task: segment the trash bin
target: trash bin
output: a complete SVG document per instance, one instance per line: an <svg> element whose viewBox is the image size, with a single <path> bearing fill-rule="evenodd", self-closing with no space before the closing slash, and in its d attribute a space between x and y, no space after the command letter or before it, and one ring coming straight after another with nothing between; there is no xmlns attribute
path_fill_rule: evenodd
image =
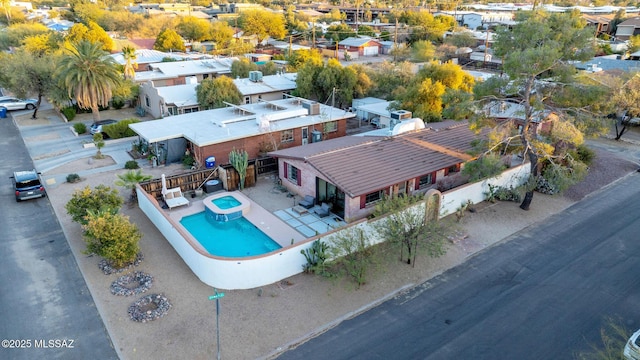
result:
<svg viewBox="0 0 640 360"><path fill-rule="evenodd" d="M222 190L222 185L219 180L210 180L206 182L205 185L204 189L206 193L211 193L220 190Z"/></svg>
<svg viewBox="0 0 640 360"><path fill-rule="evenodd" d="M0 106L0 118L6 118L7 116L7 111L6 107L4 107Z"/></svg>
<svg viewBox="0 0 640 360"><path fill-rule="evenodd" d="M205 159L205 164L206 168L211 168L215 167L215 158L214 156L210 156Z"/></svg>

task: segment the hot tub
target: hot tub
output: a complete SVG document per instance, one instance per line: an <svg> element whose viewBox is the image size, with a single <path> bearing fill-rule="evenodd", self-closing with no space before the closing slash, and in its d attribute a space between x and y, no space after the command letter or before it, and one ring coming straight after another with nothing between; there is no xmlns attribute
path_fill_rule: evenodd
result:
<svg viewBox="0 0 640 360"><path fill-rule="evenodd" d="M222 192L209 196L203 200L206 212L214 219L218 221L229 221L243 216L250 210L250 200L238 192Z"/></svg>

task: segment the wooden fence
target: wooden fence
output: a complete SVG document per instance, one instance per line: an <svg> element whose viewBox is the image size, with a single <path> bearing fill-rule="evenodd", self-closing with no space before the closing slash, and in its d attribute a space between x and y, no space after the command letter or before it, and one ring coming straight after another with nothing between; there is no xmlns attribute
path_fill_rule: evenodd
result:
<svg viewBox="0 0 640 360"><path fill-rule="evenodd" d="M196 170L188 173L170 176L166 176L166 184L167 188L171 188L180 187L183 192L191 191L197 188L202 188L204 183L209 180L219 178L219 173L218 168L210 169ZM158 199L162 198L162 182L161 177L140 183L140 186L149 194Z"/></svg>

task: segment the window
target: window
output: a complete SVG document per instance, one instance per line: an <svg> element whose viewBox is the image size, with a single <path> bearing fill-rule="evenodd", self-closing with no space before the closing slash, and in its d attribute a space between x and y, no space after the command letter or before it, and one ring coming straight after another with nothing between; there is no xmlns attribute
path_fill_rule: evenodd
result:
<svg viewBox="0 0 640 360"><path fill-rule="evenodd" d="M147 107L150 107L150 100L148 96L145 96L145 103Z"/></svg>
<svg viewBox="0 0 640 360"><path fill-rule="evenodd" d="M372 193L367 194L365 197L365 206L368 206L382 199L384 195L384 191L380 190Z"/></svg>
<svg viewBox="0 0 640 360"><path fill-rule="evenodd" d="M293 142L294 138L293 128L289 130L283 130L281 133L281 143Z"/></svg>
<svg viewBox="0 0 640 360"><path fill-rule="evenodd" d="M300 186L301 184L301 171L297 168L289 163L285 163L284 173L285 171L284 177L290 181L291 182Z"/></svg>
<svg viewBox="0 0 640 360"><path fill-rule="evenodd" d="M337 121L330 121L332 122L328 122L324 123L324 127L325 133L334 132L338 131L337 130Z"/></svg>
<svg viewBox="0 0 640 360"><path fill-rule="evenodd" d="M203 74L203 80L209 78L209 74Z"/></svg>
<svg viewBox="0 0 640 360"><path fill-rule="evenodd" d="M450 167L447 170L448 173L454 173L459 171L459 169L458 165L454 165Z"/></svg>
<svg viewBox="0 0 640 360"><path fill-rule="evenodd" d="M251 97L247 96L245 98L245 104L250 104L250 98Z"/></svg>
<svg viewBox="0 0 640 360"><path fill-rule="evenodd" d="M419 183L419 189L421 189L430 186L433 182L432 174L428 174L421 177L420 176Z"/></svg>

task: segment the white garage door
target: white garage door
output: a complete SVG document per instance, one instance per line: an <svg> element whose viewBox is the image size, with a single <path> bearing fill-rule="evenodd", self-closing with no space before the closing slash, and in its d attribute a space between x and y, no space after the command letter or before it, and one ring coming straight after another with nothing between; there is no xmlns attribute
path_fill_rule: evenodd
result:
<svg viewBox="0 0 640 360"><path fill-rule="evenodd" d="M363 51L364 56L371 56L378 55L378 47L376 46L372 46L370 47L364 47L364 53Z"/></svg>

